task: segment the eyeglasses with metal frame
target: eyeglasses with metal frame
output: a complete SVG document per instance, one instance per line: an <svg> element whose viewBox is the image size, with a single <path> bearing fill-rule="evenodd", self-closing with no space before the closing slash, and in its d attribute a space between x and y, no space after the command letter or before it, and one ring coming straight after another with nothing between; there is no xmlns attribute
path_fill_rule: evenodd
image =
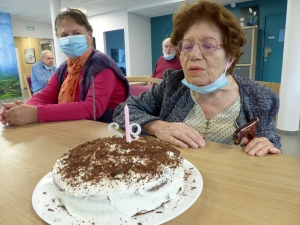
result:
<svg viewBox="0 0 300 225"><path fill-rule="evenodd" d="M189 56L193 49L195 44L197 44L201 52L204 56L209 56L213 54L213 52L219 48L224 46L224 45L219 43L215 38L209 37L207 38L205 38L198 42L193 42L192 40L188 39L184 39L180 41L179 42L177 46L178 51L182 54L186 56Z"/></svg>

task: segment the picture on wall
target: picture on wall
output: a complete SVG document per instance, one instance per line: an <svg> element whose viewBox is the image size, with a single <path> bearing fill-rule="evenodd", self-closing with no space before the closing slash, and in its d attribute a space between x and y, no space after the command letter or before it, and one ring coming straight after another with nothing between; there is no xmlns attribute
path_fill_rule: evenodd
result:
<svg viewBox="0 0 300 225"><path fill-rule="evenodd" d="M11 23L10 14L0 12L0 25L1 29L0 36L0 43L2 44L0 50L0 100L14 99L22 97L19 76L15 47Z"/></svg>
<svg viewBox="0 0 300 225"><path fill-rule="evenodd" d="M28 64L34 64L36 62L35 57L35 53L34 48L29 48L31 49L25 49L24 52L25 58L25 62Z"/></svg>
<svg viewBox="0 0 300 225"><path fill-rule="evenodd" d="M251 26L257 26L258 28L259 16L259 6L257 5L258 6L245 7L240 9L240 19L241 25L242 27Z"/></svg>

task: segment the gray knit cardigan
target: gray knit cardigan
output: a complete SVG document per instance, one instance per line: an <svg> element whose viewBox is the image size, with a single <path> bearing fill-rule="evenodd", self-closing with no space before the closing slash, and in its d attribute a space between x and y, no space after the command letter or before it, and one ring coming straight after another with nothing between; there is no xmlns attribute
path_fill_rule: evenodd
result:
<svg viewBox="0 0 300 225"><path fill-rule="evenodd" d="M161 120L171 122L183 122L195 104L190 95L189 89L180 82L184 78L184 74L182 70L174 70L170 69L165 71L164 76L164 80L147 92L142 94L138 97L130 96L125 102L116 108L113 117L113 121L118 123L124 130L124 105L125 103L129 106L130 120L131 123L135 122L142 126L154 120ZM241 105L240 114L236 121L237 128L245 124L255 117L260 119L256 132L256 137L265 137L271 141L276 148L281 148L280 137L276 134L274 118L276 117L279 109L279 96L269 88L254 81L234 74L233 77L238 84L240 89Z"/></svg>

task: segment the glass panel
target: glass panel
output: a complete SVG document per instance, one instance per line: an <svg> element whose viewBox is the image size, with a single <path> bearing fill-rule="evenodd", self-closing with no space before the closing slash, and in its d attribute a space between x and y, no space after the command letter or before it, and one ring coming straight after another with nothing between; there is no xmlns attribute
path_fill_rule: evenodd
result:
<svg viewBox="0 0 300 225"><path fill-rule="evenodd" d="M51 44L49 43L44 43L42 44L41 42L41 51L46 50L50 50L51 52Z"/></svg>

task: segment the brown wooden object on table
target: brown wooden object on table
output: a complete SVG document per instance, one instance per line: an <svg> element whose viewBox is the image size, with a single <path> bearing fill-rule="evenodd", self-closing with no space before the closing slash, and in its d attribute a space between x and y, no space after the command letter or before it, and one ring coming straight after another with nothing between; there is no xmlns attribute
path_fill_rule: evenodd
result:
<svg viewBox="0 0 300 225"><path fill-rule="evenodd" d="M255 117L246 124L237 129L233 134L233 140L236 145L240 144L242 139L245 137L246 137L250 140L254 139L257 126L259 122L259 119L256 117Z"/></svg>

